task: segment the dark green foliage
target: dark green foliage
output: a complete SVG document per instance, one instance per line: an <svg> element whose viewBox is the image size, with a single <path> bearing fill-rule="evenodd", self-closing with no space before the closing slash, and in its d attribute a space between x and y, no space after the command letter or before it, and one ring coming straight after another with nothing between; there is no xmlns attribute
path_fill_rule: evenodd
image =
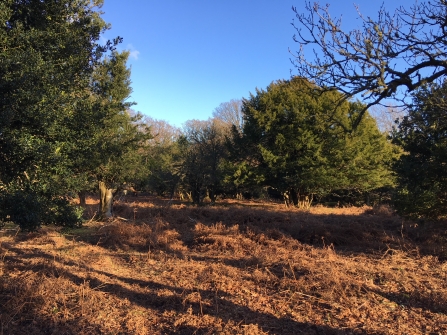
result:
<svg viewBox="0 0 447 335"><path fill-rule="evenodd" d="M162 196L173 196L179 180L178 169L175 162L178 161L179 151L176 141L181 131L164 120L157 120L147 116L143 120L150 128L149 134L151 138L147 141L145 146L140 155L142 159L142 165L144 169L139 177L135 179L135 184L140 190L144 190Z"/></svg>
<svg viewBox="0 0 447 335"><path fill-rule="evenodd" d="M275 187L297 204L299 195L323 195L335 189L350 189L362 192L366 192L392 183L392 176L388 165L394 154L392 147L378 129L374 120L367 113L355 130L348 132L364 106L357 102L347 102L334 109L335 103L340 97L337 91L323 92L304 79L296 77L289 81L278 81L272 84L265 90L257 90L256 94L243 101L244 125L241 135L235 130L233 137L233 158L238 158L235 164L237 171L233 174L235 183L249 178L253 184Z"/></svg>
<svg viewBox="0 0 447 335"><path fill-rule="evenodd" d="M168 144L160 144L152 145L149 149L150 158L148 156L148 168L150 172L145 181L146 186L150 191L155 193L160 196L167 196L171 197L174 193L180 179L180 167L178 166L181 154L180 155L178 143L173 142Z"/></svg>
<svg viewBox="0 0 447 335"><path fill-rule="evenodd" d="M14 191L4 192L0 193L0 222L5 222L10 221L20 226L21 230L30 231L36 230L43 224L55 224L61 226L74 228L81 225L82 221L82 212L70 205L69 201L66 197L54 196L31 189L18 189Z"/></svg>
<svg viewBox="0 0 447 335"><path fill-rule="evenodd" d="M130 52L112 52L110 56L106 57L93 71L91 88L91 99L89 108L96 117L96 120L92 120L90 143L86 143L85 147L91 152L87 155L83 152L83 164L78 165L82 174L93 175L98 183L100 194L100 217L107 217L112 216L113 198L126 183L135 184L135 179L141 179L146 172L143 162L144 157L142 149L147 144L147 140L151 138L150 130L142 121L142 116L129 109L134 103L127 101L132 91L130 84L130 70L126 64Z"/></svg>
<svg viewBox="0 0 447 335"><path fill-rule="evenodd" d="M0 199L0 221L4 222L9 221L19 225L22 229L30 231L35 230L41 225L44 209L40 200L37 194L29 192L29 190L22 191L22 189L14 192L10 191L7 193L2 193Z"/></svg>
<svg viewBox="0 0 447 335"><path fill-rule="evenodd" d="M396 199L396 207L403 214L413 217L445 218L447 213L447 104L446 100L447 94L447 82L444 81L441 85L431 84L424 87L415 94L413 107L409 110L409 114L404 118L395 131L393 135L394 142L400 145L405 152L397 162L395 166L398 176L398 185Z"/></svg>
<svg viewBox="0 0 447 335"><path fill-rule="evenodd" d="M0 195L6 209L2 210L3 219L13 220L25 229L36 229L41 223L78 224L76 210L70 207L64 196L76 183L74 156L78 157L86 138L92 138L79 127L81 120L92 120L87 117L88 110L79 107L90 98L89 89L93 69L111 43L103 47L98 45L100 34L108 27L95 9L102 1L78 0L5 0L0 3L0 43L2 47L0 53L0 162Z"/></svg>
<svg viewBox="0 0 447 335"><path fill-rule="evenodd" d="M2 136L0 141L2 157L8 163L2 166L2 177L14 177L30 167L31 163L43 156L50 157L56 161L59 160L55 152L66 140L65 126L73 111L70 106L77 104L83 88L87 87L93 62L99 50L92 41L99 39L99 35L105 24L99 21L97 14L89 9L89 1L10 1L10 7L2 14L9 13L6 24L0 28L0 37L4 46L0 54L1 96L1 110L0 127ZM69 23L67 18L78 16L79 20Z"/></svg>
<svg viewBox="0 0 447 335"><path fill-rule="evenodd" d="M186 123L183 136L179 139L178 143L181 154L181 182L186 191L190 192L192 199L195 204L202 204L205 197L208 197L213 204L216 200L217 196L222 193L221 185L223 178L223 160L226 154L224 142L224 128L221 128L216 120L201 121L195 120L191 120Z"/></svg>
<svg viewBox="0 0 447 335"><path fill-rule="evenodd" d="M104 59L95 69L93 75L92 90L93 94L90 106L94 117L90 131L90 143L86 143L85 148L80 148L90 150L89 154L83 154L84 163L80 167L88 167L86 172L95 175L98 181L103 181L113 188L124 182L129 182L139 174L143 166L139 150L151 136L149 129L141 120L143 116L128 109L135 103L127 101L132 91L130 79L130 70L126 64L130 52L113 52L110 56Z"/></svg>

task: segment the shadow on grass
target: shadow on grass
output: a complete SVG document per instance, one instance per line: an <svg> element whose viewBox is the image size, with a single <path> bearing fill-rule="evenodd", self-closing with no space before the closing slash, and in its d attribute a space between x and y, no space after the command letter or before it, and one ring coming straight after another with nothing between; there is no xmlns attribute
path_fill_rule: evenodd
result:
<svg viewBox="0 0 447 335"><path fill-rule="evenodd" d="M34 288L30 287L24 292L26 303L18 306L10 306L12 298L20 293L20 287L28 287L29 283L25 283L31 272L39 275L39 278L62 278L67 279L74 285L78 286L88 284L91 289L117 298L121 301L128 301L162 317L166 312L185 313L187 309L189 314L201 317L208 316L215 317L225 323L256 325L264 331L274 334L372 334L380 335L385 333L369 332L358 329L339 329L325 325L318 325L308 322L298 322L287 316L281 317L253 310L246 306L230 301L231 295L221 291L217 300L215 290L188 289L166 285L147 280L142 280L115 275L107 272L86 268L82 265L57 261L53 255L40 251L31 251L25 252L22 248L6 247L10 254L4 257L6 274L1 280L0 303L2 307L2 332L9 334L20 332L30 334L49 334L57 332L68 334L74 334L78 333L93 334L102 332L101 324L96 321L96 315L91 315L79 313L65 321L52 318L42 312L43 297L36 293L32 294ZM165 321L159 332L165 334L210 334L211 328L200 325L194 326L182 324L176 324L175 319ZM25 275L12 279L7 276L8 264ZM67 266L77 267L77 271L81 270L89 274L86 279L66 268ZM200 301L188 301L184 298L192 293L199 294ZM170 291L170 296L163 296L158 292ZM107 281L98 279L99 275L108 277ZM14 280L13 284L5 285L5 280ZM214 331L218 330L219 325L215 325Z"/></svg>
<svg viewBox="0 0 447 335"><path fill-rule="evenodd" d="M381 290L373 290L373 292L380 296L385 298L390 301L395 303L395 308L418 308L422 309L427 310L427 309L434 313L438 313L447 314L447 302L442 296L438 296L437 292L405 292L395 293L385 292Z"/></svg>
<svg viewBox="0 0 447 335"><path fill-rule="evenodd" d="M379 254L385 252L389 248L406 251L416 251L421 255L431 255L443 260L447 259L447 230L442 229L443 224L434 224L418 225L413 222L406 221L395 215L375 215L368 211L362 214L314 214L307 211L293 210L285 210L283 206L275 206L269 203L265 206L259 205L254 206L250 205L243 206L231 204L197 207L182 204L161 206L148 202L149 198L145 197L129 203L117 202L115 211L116 215L127 219L129 223L144 224L153 224L161 220L179 233L181 239L186 246L194 248L198 242L196 228L197 223L209 227L221 224L228 228L237 225L240 233L252 232L257 235L266 234L274 238L275 231L280 239L282 235L291 237L301 243L321 248L332 245L337 251L355 254ZM163 199L157 199L157 203L163 203Z"/></svg>

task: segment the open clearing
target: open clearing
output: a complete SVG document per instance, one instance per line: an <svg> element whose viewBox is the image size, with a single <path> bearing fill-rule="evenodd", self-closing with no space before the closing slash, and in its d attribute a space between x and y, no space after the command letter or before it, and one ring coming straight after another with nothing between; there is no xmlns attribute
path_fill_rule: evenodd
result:
<svg viewBox="0 0 447 335"><path fill-rule="evenodd" d="M447 334L447 223L429 224L406 222L385 208L313 208L307 212L268 203L239 203L228 201L211 207L196 207L149 198L139 197L116 203L116 220L102 223L91 220L82 229L69 231L47 226L36 233L17 233L11 229L0 230L0 334ZM88 200L87 215L93 216L96 204L93 199Z"/></svg>

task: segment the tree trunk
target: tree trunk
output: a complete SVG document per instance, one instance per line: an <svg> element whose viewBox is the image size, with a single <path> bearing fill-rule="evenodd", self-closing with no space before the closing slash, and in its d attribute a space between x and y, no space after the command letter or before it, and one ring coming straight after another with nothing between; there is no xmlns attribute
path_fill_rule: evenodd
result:
<svg viewBox="0 0 447 335"><path fill-rule="evenodd" d="M285 208L286 207L288 208L290 205L290 198L289 193L290 192L286 191L284 192L283 193L283 199L285 204Z"/></svg>
<svg viewBox="0 0 447 335"><path fill-rule="evenodd" d="M201 201L200 190L194 189L191 192L192 196L192 200L194 204L199 205L201 204Z"/></svg>
<svg viewBox="0 0 447 335"><path fill-rule="evenodd" d="M202 184L197 182L195 183L193 183L191 191L192 199L193 203L197 205L202 205L204 197L204 192L202 188Z"/></svg>
<svg viewBox="0 0 447 335"><path fill-rule="evenodd" d="M310 209L313 200L313 196L312 193L309 197L309 195L298 195L298 208L306 209Z"/></svg>
<svg viewBox="0 0 447 335"><path fill-rule="evenodd" d="M298 194L294 188L291 188L289 192L289 195L291 203L293 203L294 206L298 206L299 203Z"/></svg>
<svg viewBox="0 0 447 335"><path fill-rule="evenodd" d="M370 194L368 191L365 196L365 202L367 206L370 206Z"/></svg>
<svg viewBox="0 0 447 335"><path fill-rule="evenodd" d="M100 206L99 208L100 218L105 219L103 218L108 218L112 217L113 199L113 190L109 188L107 188L106 183L102 181L99 181L98 186L99 184L100 200Z"/></svg>
<svg viewBox="0 0 447 335"><path fill-rule="evenodd" d="M79 191L78 194L80 205L80 206L85 207L86 205L86 191Z"/></svg>
<svg viewBox="0 0 447 335"><path fill-rule="evenodd" d="M212 188L208 190L208 197L210 198L211 202L211 204L215 204L217 197L217 196L213 188Z"/></svg>

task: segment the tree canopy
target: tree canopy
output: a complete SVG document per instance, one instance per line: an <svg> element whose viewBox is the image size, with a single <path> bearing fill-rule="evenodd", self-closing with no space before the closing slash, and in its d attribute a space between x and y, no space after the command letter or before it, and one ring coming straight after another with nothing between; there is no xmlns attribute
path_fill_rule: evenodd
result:
<svg viewBox="0 0 447 335"><path fill-rule="evenodd" d="M342 99L348 99L360 95L365 102L365 106L359 116L361 117L366 110L373 105L382 103L388 98L398 99L407 105L406 95L425 84L444 78L447 73L447 33L445 20L447 11L447 2L442 0L416 2L408 9L400 6L394 13L387 11L383 4L376 19L363 16L357 8L363 27L349 31L343 31L341 18L332 18L329 11L329 5L323 6L317 3L306 2L304 13L293 7L297 19L292 24L297 32L293 39L301 46L292 57L298 75L315 82L318 86L330 89L335 88L343 93ZM356 123L360 123L360 117Z"/></svg>
<svg viewBox="0 0 447 335"><path fill-rule="evenodd" d="M213 117L215 120L219 120L229 127L229 130L233 125L238 129L242 129L243 125L243 115L241 110L242 106L242 100L231 99L230 101L221 103L213 112Z"/></svg>
<svg viewBox="0 0 447 335"><path fill-rule="evenodd" d="M391 173L387 165L392 156L393 149L378 129L374 120L367 113L355 131L349 133L345 130L357 117L364 106L358 102L346 102L334 111L334 103L341 95L336 91L324 92L303 78L296 77L289 80L280 80L269 85L266 90L257 90L255 95L251 94L249 99L243 99L244 126L241 133L235 133L234 140L240 167L255 178L258 184L274 187L284 193L290 193L295 203L297 194L326 194L330 191L343 188L367 191L392 183Z"/></svg>
<svg viewBox="0 0 447 335"><path fill-rule="evenodd" d="M446 216L447 210L447 113L447 81L440 85L432 83L420 88L415 95L413 105L409 112L398 126L393 135L394 142L403 148L404 153L397 162L395 167L398 177L397 199L396 204L401 213L415 217L421 217L442 218Z"/></svg>
<svg viewBox="0 0 447 335"><path fill-rule="evenodd" d="M224 142L224 128L220 127L218 121L212 119L205 121L191 120L186 123L184 128L183 135L179 140L179 144L182 152L181 158L182 158L181 166L182 182L187 191L190 192L192 200L196 204L201 204L205 197L209 197L210 201L214 203L219 192L223 176L222 165L222 161L226 154Z"/></svg>
<svg viewBox="0 0 447 335"><path fill-rule="evenodd" d="M5 0L0 5L1 20L0 37L3 47L0 53L0 136L0 182L2 207L0 220L10 220L20 224L22 228L33 230L42 223L55 223L70 225L79 224L79 215L68 206L67 192L73 187L75 158L85 148L86 140L91 141L93 134L82 131L81 121L89 122L98 118L91 115L92 109L85 108L85 102L90 101L92 95L91 86L93 72L107 51L113 49L119 38L102 46L99 44L100 34L109 27L101 18L99 9L103 1L77 0L73 1L35 0Z"/></svg>

